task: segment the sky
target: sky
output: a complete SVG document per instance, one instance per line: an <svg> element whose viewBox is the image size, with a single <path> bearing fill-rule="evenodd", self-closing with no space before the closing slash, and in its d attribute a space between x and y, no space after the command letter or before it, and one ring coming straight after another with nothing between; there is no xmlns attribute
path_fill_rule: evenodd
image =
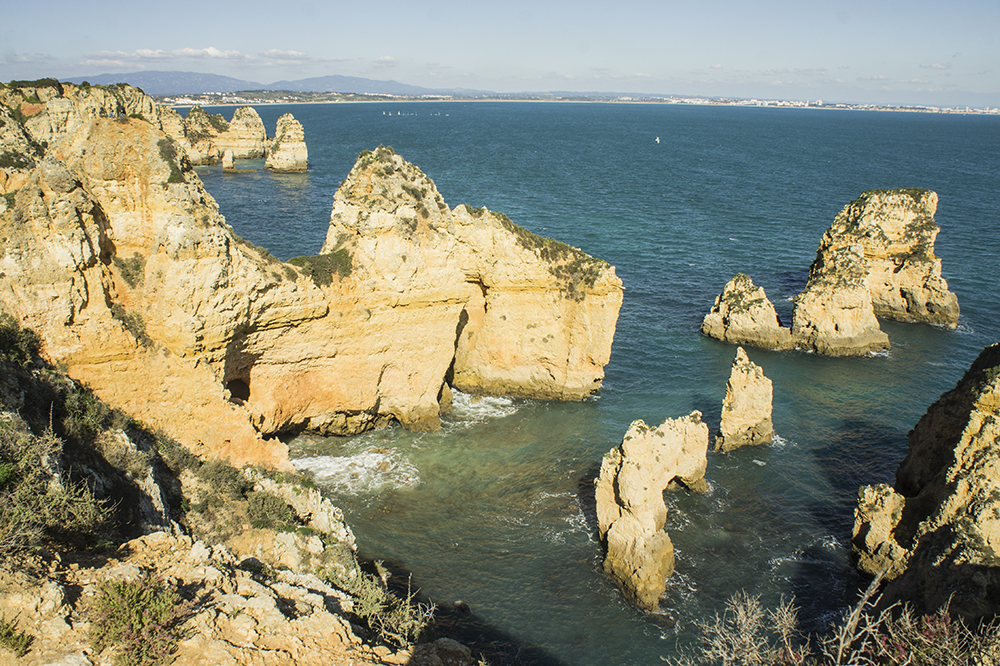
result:
<svg viewBox="0 0 1000 666"><path fill-rule="evenodd" d="M0 26L0 80L71 77L145 70L178 70L220 74L262 83L336 74L394 81L431 88L487 90L506 93L555 91L602 92L940 106L1000 107L1000 0L903 1L729 0L616 0L509 0L500 3L475 0L303 0L219 2L177 0L167 3L33 0L7 3Z"/></svg>

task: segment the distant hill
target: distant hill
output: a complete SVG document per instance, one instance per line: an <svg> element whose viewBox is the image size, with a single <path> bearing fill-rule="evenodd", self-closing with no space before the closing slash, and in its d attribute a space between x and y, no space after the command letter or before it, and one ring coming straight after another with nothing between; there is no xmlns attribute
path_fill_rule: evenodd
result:
<svg viewBox="0 0 1000 666"><path fill-rule="evenodd" d="M104 85L123 82L140 88L149 95L158 96L186 94L201 94L214 92L227 93L256 90L287 90L297 92L328 92L416 96L435 94L454 94L458 92L464 95L491 94L487 91L453 90L437 90L410 85L391 80L375 80L364 78L335 75L316 77L290 81L286 80L265 84L220 75L178 71L140 71L138 72L69 77L61 80L79 84L84 81L94 84Z"/></svg>
<svg viewBox="0 0 1000 666"><path fill-rule="evenodd" d="M196 94L212 92L234 92L242 90L255 90L264 89L264 85L258 82L248 81L220 75L179 71L140 71L138 72L72 77L61 80L79 84L86 81L92 84L105 85L115 83L126 83L142 89L146 94L157 96L183 94Z"/></svg>
<svg viewBox="0 0 1000 666"><path fill-rule="evenodd" d="M391 80L374 80L365 78L333 75L289 81L285 80L268 84L264 89L273 90L286 90L300 92L333 92L367 94L411 95L416 96L428 94L439 94L440 91L401 83Z"/></svg>

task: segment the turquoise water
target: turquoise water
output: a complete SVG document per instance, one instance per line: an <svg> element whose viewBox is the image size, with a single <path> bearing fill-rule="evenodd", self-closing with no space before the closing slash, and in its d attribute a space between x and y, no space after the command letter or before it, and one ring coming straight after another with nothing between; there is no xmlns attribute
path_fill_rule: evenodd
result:
<svg viewBox="0 0 1000 666"><path fill-rule="evenodd" d="M1000 248L1000 117L651 105L455 102L259 107L267 127L289 109L304 125L312 169L306 174L224 174L214 166L198 170L235 231L281 258L317 253L325 237L333 195L360 151L385 143L426 171L449 204L485 205L536 232L565 241L614 264L627 289L601 395L579 404L459 397L441 432L413 434L396 427L354 438L298 438L292 452L345 511L366 556L380 559L443 607L460 598L473 608L470 619L444 610L442 630L477 648L491 647L526 664L656 664L690 636L692 622L716 611L739 589L762 595L768 604L794 594L808 628L821 628L850 601L859 584L848 559L853 506L859 485L890 480L906 449L906 434L929 404L954 384L984 345L1000 340L998 252ZM700 336L697 327L723 285L736 272L749 272L787 319L822 234L842 207L867 188L927 187L939 193L937 252L963 311L958 331L883 322L894 346L888 354L860 359L829 359L806 354L748 351L774 382L774 424L780 440L768 447L709 456L709 494L668 493L668 525L679 558L658 615L646 615L631 609L602 574L593 514L592 481L603 453L617 444L633 419L655 423L699 409L714 430L735 348Z"/></svg>

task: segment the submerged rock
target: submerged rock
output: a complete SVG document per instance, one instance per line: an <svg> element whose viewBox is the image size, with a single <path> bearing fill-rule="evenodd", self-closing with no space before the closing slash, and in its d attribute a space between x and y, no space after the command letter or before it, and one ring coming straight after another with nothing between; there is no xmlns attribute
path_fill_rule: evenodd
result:
<svg viewBox="0 0 1000 666"><path fill-rule="evenodd" d="M711 311L704 318L701 329L705 335L736 344L743 344L775 350L791 348L793 344L790 330L782 325L773 305L768 299L763 289L755 285L749 276L741 273L733 277L725 286L722 292L716 299Z"/></svg>
<svg viewBox="0 0 1000 666"><path fill-rule="evenodd" d="M852 544L859 568L868 574L889 570L882 602L909 601L923 612L934 612L947 603L951 613L972 619L996 615L1000 588L1000 445L1000 343L986 348L954 388L940 397L921 418L909 436L909 452L897 471L894 488L884 484L861 488L855 515Z"/></svg>
<svg viewBox="0 0 1000 666"><path fill-rule="evenodd" d="M308 152L301 123L295 119L291 113L287 113L278 118L275 137L270 146L265 163L265 168L280 172L293 172L306 171L308 167Z"/></svg>
<svg viewBox="0 0 1000 666"><path fill-rule="evenodd" d="M600 535L607 547L604 571L621 586L626 595L644 610L655 610L674 567L673 547L668 534L663 531L667 512L662 495L665 488L682 485L695 492L708 490L704 477L707 464L708 428L701 420L701 414L696 411L685 417L665 420L658 428L652 429L640 420L633 422L619 445L604 456L595 489L596 506Z"/></svg>
<svg viewBox="0 0 1000 666"><path fill-rule="evenodd" d="M771 415L772 411L772 381L765 377L761 368L749 360L743 348L739 347L732 367L731 374L726 387L726 395L723 403L720 428L715 443L715 450L726 452L743 446L769 444L773 439L774 435Z"/></svg>

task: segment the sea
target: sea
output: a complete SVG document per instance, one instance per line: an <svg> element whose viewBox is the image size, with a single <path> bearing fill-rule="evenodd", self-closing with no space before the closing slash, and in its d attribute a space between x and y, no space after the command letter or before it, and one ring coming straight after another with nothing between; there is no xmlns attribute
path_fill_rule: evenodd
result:
<svg viewBox="0 0 1000 666"><path fill-rule="evenodd" d="M590 666L663 663L694 644L698 624L723 613L732 596L743 591L770 607L794 599L804 632L822 632L851 605L866 582L851 568L851 526L860 485L891 482L907 450L907 434L930 404L954 385L984 346L1000 341L1000 116L623 103L425 102L402 101L257 107L270 132L282 113L290 112L303 124L311 166L306 174L265 172L261 159L237 165L256 171L224 174L218 166L200 167L198 173L236 233L282 259L318 253L324 241L334 194L361 151L387 144L434 180L448 205L487 206L535 232L567 243L614 264L626 290L602 391L583 402L563 403L459 395L439 432L413 433L393 427L350 438L298 437L288 443L296 466L309 472L346 515L363 557L384 562L397 586L437 605L437 635L455 637L495 664ZM856 359L748 349L748 355L774 383L774 444L708 456L708 493L666 492L668 530L678 560L657 613L636 611L602 572L602 548L597 536L592 485L602 459L637 418L651 425L698 410L714 433L736 347L700 335L699 325L726 281L743 271L765 290L786 323L824 232L841 209L868 188L928 187L939 194L937 252L962 312L957 330L883 321L892 345L888 352ZM230 118L234 107L209 108Z"/></svg>

